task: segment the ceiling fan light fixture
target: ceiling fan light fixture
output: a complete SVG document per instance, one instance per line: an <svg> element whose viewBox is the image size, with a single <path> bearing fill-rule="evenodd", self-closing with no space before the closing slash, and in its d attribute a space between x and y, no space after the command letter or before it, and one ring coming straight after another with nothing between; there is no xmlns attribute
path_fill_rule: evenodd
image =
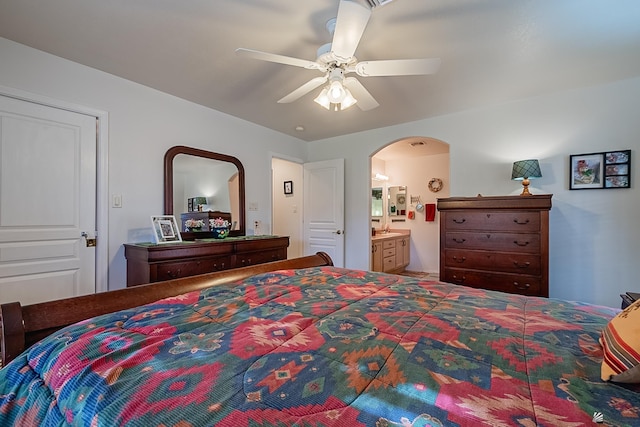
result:
<svg viewBox="0 0 640 427"><path fill-rule="evenodd" d="M314 100L317 103L329 111L331 102L329 100L327 87L325 87L321 92Z"/></svg>
<svg viewBox="0 0 640 427"><path fill-rule="evenodd" d="M344 98L346 94L345 89L340 81L332 81L329 86L328 94L328 98L331 103L341 103Z"/></svg>
<svg viewBox="0 0 640 427"><path fill-rule="evenodd" d="M317 103L328 110L340 111L348 108L357 103L357 100L353 96L349 90L338 82L333 82L332 84L323 88L321 92L314 100ZM342 92L341 96L335 99L331 97L331 92L333 83L338 83Z"/></svg>
<svg viewBox="0 0 640 427"><path fill-rule="evenodd" d="M291 103L326 84L322 92L314 101L329 110L339 111L348 108L357 101L348 92L347 88L355 93L359 100L358 106L361 111L367 111L377 108L379 104L364 86L354 77L344 77L351 72L361 77L428 75L436 73L441 63L440 58L427 58L360 61L354 56L372 14L373 9L384 5L395 0L339 0L337 17L330 19L326 24L326 28L332 36L331 41L322 45L317 51L317 56L314 61L243 48L236 49L237 54L250 58L293 66L323 73L322 77L313 78L276 102L282 104Z"/></svg>
<svg viewBox="0 0 640 427"><path fill-rule="evenodd" d="M340 109L343 110L348 108L353 105L357 103L357 101L352 95L349 89L345 88L345 95L341 103L340 104Z"/></svg>

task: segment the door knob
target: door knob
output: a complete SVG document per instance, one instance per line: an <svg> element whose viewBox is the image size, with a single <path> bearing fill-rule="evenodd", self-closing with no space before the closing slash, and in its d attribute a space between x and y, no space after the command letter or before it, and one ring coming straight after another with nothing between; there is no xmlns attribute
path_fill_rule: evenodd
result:
<svg viewBox="0 0 640 427"><path fill-rule="evenodd" d="M81 232L81 236L85 238L87 248L88 247L95 247L97 244L97 239L96 237L90 238L87 232Z"/></svg>

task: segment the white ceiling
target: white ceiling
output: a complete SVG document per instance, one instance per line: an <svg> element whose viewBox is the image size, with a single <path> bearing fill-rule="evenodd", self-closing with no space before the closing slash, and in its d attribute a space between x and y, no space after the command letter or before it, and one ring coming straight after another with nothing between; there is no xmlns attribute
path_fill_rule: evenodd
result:
<svg viewBox="0 0 640 427"><path fill-rule="evenodd" d="M365 113L354 107L341 112L327 111L313 102L319 88L291 104L277 104L277 100L319 74L315 71L239 57L234 49L242 47L315 61L317 48L331 40L324 23L337 14L339 0L0 0L0 36L171 94L308 141L377 128L558 91L640 76L640 0L396 0L374 10L356 53L358 60L372 60L439 57L443 62L437 75L427 76L381 77L358 78L381 105ZM303 125L304 132L294 130Z"/></svg>

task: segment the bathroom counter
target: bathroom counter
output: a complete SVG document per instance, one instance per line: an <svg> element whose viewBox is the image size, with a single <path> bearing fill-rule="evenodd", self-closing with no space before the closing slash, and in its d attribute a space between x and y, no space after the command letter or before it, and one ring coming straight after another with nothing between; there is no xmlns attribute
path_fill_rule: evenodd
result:
<svg viewBox="0 0 640 427"><path fill-rule="evenodd" d="M392 273L402 272L409 263L410 259L410 230L405 230L393 229L388 232L383 232L377 231L375 236L371 236L372 244L372 271L378 271Z"/></svg>

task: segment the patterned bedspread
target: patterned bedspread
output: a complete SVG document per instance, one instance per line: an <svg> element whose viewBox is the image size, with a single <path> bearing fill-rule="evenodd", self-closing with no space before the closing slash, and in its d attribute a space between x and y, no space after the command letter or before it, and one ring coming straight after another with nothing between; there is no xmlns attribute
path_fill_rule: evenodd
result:
<svg viewBox="0 0 640 427"><path fill-rule="evenodd" d="M603 413L605 425L640 426L640 390L600 381L601 348L598 341L601 329L615 313L613 309L557 300L517 296L379 273L324 267L263 274L237 283L215 287L86 321L63 330L40 342L0 371L0 426L229 426L314 426L589 426L595 411Z"/></svg>

